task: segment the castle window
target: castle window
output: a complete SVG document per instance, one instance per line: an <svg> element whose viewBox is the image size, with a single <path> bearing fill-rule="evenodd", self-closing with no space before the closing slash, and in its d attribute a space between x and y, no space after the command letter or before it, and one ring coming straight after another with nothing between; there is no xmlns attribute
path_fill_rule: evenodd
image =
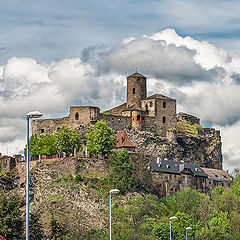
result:
<svg viewBox="0 0 240 240"><path fill-rule="evenodd" d="M44 133L44 129L41 129L41 133Z"/></svg>
<svg viewBox="0 0 240 240"><path fill-rule="evenodd" d="M140 121L140 115L137 115L137 121Z"/></svg>
<svg viewBox="0 0 240 240"><path fill-rule="evenodd" d="M164 100L163 104L163 108L166 108L166 102Z"/></svg>
<svg viewBox="0 0 240 240"><path fill-rule="evenodd" d="M135 94L135 88L133 88L133 94Z"/></svg>
<svg viewBox="0 0 240 240"><path fill-rule="evenodd" d="M151 103L150 101L150 107L154 106L153 105L152 101Z"/></svg>
<svg viewBox="0 0 240 240"><path fill-rule="evenodd" d="M164 123L166 123L166 118L167 117L163 116L162 121Z"/></svg>
<svg viewBox="0 0 240 240"><path fill-rule="evenodd" d="M75 115L75 120L79 120L79 114L78 111Z"/></svg>

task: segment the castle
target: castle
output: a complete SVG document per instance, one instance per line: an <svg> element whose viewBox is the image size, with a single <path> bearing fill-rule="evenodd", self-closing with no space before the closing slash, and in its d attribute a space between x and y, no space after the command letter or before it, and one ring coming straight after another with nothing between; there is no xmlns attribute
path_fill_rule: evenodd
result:
<svg viewBox="0 0 240 240"><path fill-rule="evenodd" d="M100 110L98 107L88 106L71 106L69 116L58 119L40 119L32 121L32 133L38 136L42 134L53 134L60 129L60 127L64 125L70 128L78 129L87 125L93 125L98 120L105 120L111 128L119 131L124 129L129 125L138 130L141 130L147 128L153 128L161 135L166 135L166 130L172 128L176 128L176 123L177 119L176 114L176 100L160 94L155 94L151 96L147 97L147 88L146 77L136 71L135 73L127 77L127 102L104 112L100 114Z"/></svg>
<svg viewBox="0 0 240 240"><path fill-rule="evenodd" d="M220 186L228 188L232 185L232 176L226 171L222 170L222 165L221 142L220 132L214 129L205 128L201 128L199 118L193 116L185 113L180 113L176 114L176 100L161 94L157 94L147 97L147 78L140 73L136 72L127 78L127 102L101 113L99 107L89 106L71 106L69 116L57 119L38 119L32 121L32 133L38 136L42 134L53 134L59 130L61 126L65 125L71 129L73 128L86 134L89 128L95 124L97 120L105 120L111 128L120 131L116 139L120 139L116 147L124 147L130 149L136 148L136 153L131 155L131 160L134 168L138 169L141 165L143 173L135 175L143 185L148 184L147 188L151 191L159 195L168 195L187 187L206 193L216 186ZM150 129L157 137L150 136L150 143L144 137L138 142L141 137L141 133L148 131ZM134 133L129 132L130 139L126 132L121 130L134 129ZM192 129L195 124L200 130ZM140 152L144 152L144 157Z"/></svg>

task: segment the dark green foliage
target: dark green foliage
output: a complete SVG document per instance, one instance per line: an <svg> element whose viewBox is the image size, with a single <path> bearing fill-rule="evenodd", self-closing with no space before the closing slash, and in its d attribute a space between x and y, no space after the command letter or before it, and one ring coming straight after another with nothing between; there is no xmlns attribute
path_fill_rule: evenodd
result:
<svg viewBox="0 0 240 240"><path fill-rule="evenodd" d="M67 127L63 126L62 126L58 132L56 134L52 135L42 135L38 138L35 134L30 137L29 144L29 152L30 156L47 155L52 155L61 154L65 153L68 156L76 151L77 152L81 149L82 141L78 134L74 129L70 131ZM25 149L25 154L26 152L26 147Z"/></svg>
<svg viewBox="0 0 240 240"><path fill-rule="evenodd" d="M118 151L111 154L111 170L109 175L109 179L105 179L112 183L114 187L118 189L122 192L120 193L124 193L127 191L133 190L134 185L134 181L132 177L132 166L129 160L129 153L126 149L122 149Z"/></svg>
<svg viewBox="0 0 240 240"><path fill-rule="evenodd" d="M93 128L92 128L87 136L87 148L90 155L95 154L100 154L105 155L109 153L113 148L113 146L116 142L116 137L114 136L112 128L110 128L106 122L107 121L99 120L101 121L97 121Z"/></svg>
<svg viewBox="0 0 240 240"><path fill-rule="evenodd" d="M30 213L29 230L29 239L40 240L42 240L44 236L43 231L43 227L40 219L41 215L39 213L35 212L34 213Z"/></svg>
<svg viewBox="0 0 240 240"><path fill-rule="evenodd" d="M184 212L190 214L195 214L195 210L199 205L202 200L207 197L205 195L198 192L189 188L186 188L181 191L167 198L164 198L163 201L166 205L172 212L174 214L179 211L182 212Z"/></svg>
<svg viewBox="0 0 240 240"><path fill-rule="evenodd" d="M170 232L169 224L166 224L162 222L160 222L155 224L154 223L152 231L152 235L158 237L157 239L162 240L169 240ZM172 236L175 240L176 239L175 236L176 234L174 230L172 232Z"/></svg>
<svg viewBox="0 0 240 240"><path fill-rule="evenodd" d="M78 182L78 183L83 181L84 179L84 178L81 174L77 174L75 177L75 181Z"/></svg>
<svg viewBox="0 0 240 240"><path fill-rule="evenodd" d="M0 192L0 235L1 235L7 239L16 240L18 240L23 239L24 235L24 229L23 220L21 217L20 206L20 202L17 196L15 195L11 195L7 196L4 192Z"/></svg>

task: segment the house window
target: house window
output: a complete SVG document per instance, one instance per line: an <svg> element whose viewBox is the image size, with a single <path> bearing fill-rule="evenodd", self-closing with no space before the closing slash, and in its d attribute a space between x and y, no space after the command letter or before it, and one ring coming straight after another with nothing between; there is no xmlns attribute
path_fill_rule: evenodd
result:
<svg viewBox="0 0 240 240"><path fill-rule="evenodd" d="M79 120L79 114L78 111L75 115L75 120Z"/></svg>
<svg viewBox="0 0 240 240"><path fill-rule="evenodd" d="M167 117L163 116L162 121L164 123L166 123L166 118Z"/></svg>
<svg viewBox="0 0 240 240"><path fill-rule="evenodd" d="M44 133L44 129L41 129L41 133Z"/></svg>
<svg viewBox="0 0 240 240"><path fill-rule="evenodd" d="M133 88L133 94L135 94L135 88Z"/></svg>
<svg viewBox="0 0 240 240"><path fill-rule="evenodd" d="M166 108L166 102L164 100L163 104L163 108Z"/></svg>
<svg viewBox="0 0 240 240"><path fill-rule="evenodd" d="M140 121L140 115L137 115L137 121Z"/></svg>
<svg viewBox="0 0 240 240"><path fill-rule="evenodd" d="M152 101L151 103L150 101L150 107L154 106L153 105Z"/></svg>

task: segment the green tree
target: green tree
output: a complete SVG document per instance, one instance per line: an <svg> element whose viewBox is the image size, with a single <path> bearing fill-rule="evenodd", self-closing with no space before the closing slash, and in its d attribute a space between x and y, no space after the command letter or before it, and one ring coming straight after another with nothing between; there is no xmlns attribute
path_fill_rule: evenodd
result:
<svg viewBox="0 0 240 240"><path fill-rule="evenodd" d="M18 196L14 195L9 195L7 196L3 191L1 192L0 193L0 235L1 235L7 239L16 240L24 239L23 238L23 234L24 230L23 221L21 217L20 206L20 202Z"/></svg>
<svg viewBox="0 0 240 240"><path fill-rule="evenodd" d="M207 197L205 195L198 192L189 188L186 188L181 191L169 197L163 199L163 201L165 204L173 213L174 214L179 211L182 212L189 214L193 214L194 216L195 212L196 208L197 208L202 200Z"/></svg>
<svg viewBox="0 0 240 240"><path fill-rule="evenodd" d="M29 155L32 156L37 156L41 153L38 152L40 152L39 139L37 136L38 135L32 135L29 140ZM27 145L25 148L25 155L27 150Z"/></svg>
<svg viewBox="0 0 240 240"><path fill-rule="evenodd" d="M219 213L215 213L210 215L210 219L208 220L207 225L199 229L196 233L196 239L213 240L227 240L232 239L230 236L231 229L230 226L230 221L227 217L227 213L221 212Z"/></svg>
<svg viewBox="0 0 240 240"><path fill-rule="evenodd" d="M29 239L40 240L42 240L44 236L42 223L41 222L40 218L40 214L36 212L32 213L30 213L29 228Z"/></svg>
<svg viewBox="0 0 240 240"><path fill-rule="evenodd" d="M234 178L234 183L231 188L234 194L238 196L239 198L240 196L240 175L238 175L238 176L235 180Z"/></svg>
<svg viewBox="0 0 240 240"><path fill-rule="evenodd" d="M107 121L99 120L101 121L97 121L93 128L90 131L87 136L87 147L89 154L100 154L104 155L109 153L113 148L113 146L116 142L116 137L114 136L112 128L110 128L106 122Z"/></svg>
<svg viewBox="0 0 240 240"><path fill-rule="evenodd" d="M82 144L82 141L78 134L74 129L70 130L67 127L63 126L62 126L59 131L55 134L55 143L58 155L59 154L65 153L68 157L70 154L74 154L75 150L77 153L80 149Z"/></svg>
<svg viewBox="0 0 240 240"><path fill-rule="evenodd" d="M40 138L39 138L37 143L39 147L38 146L39 150L39 152L38 150L39 155L55 155L57 153L55 141L55 135L41 135Z"/></svg>

